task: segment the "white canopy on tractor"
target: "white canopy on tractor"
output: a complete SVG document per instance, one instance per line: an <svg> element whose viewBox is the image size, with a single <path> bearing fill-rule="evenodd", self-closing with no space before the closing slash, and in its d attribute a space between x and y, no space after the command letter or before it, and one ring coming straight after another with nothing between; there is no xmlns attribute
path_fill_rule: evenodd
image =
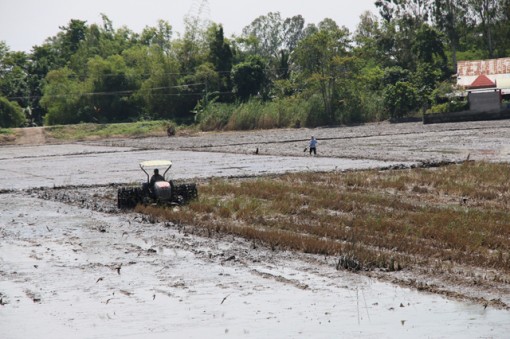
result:
<svg viewBox="0 0 510 339"><path fill-rule="evenodd" d="M165 168L171 166L172 164L172 162L168 160L148 160L150 161L146 161L140 162L140 166L143 170L143 168L152 167L152 168L159 167Z"/></svg>
<svg viewBox="0 0 510 339"><path fill-rule="evenodd" d="M144 171L147 176L147 183L149 183L150 174L146 171L146 168L155 168L162 169L166 168L162 174L166 179L166 174L171 167L172 166L172 162L168 160L150 160L148 161L144 161L139 164L141 169Z"/></svg>

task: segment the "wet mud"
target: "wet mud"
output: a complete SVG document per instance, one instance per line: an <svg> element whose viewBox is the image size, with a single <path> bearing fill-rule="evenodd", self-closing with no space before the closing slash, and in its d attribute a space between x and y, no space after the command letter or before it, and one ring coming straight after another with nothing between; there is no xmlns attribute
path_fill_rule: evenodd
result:
<svg viewBox="0 0 510 339"><path fill-rule="evenodd" d="M232 236L204 234L192 226L161 222L135 213L117 210L116 191L119 186L143 182L137 162L151 159L170 159L174 161L173 175L176 180L207 180L212 177L239 177L274 174L289 171L341 171L371 168L406 168L416 166L437 166L447 163L469 160L509 161L507 138L510 134L510 123L505 121L438 125L402 124L383 124L325 129L264 131L202 134L181 137L99 141L68 144L0 146L0 239L0 332L3 338L51 337L66 338L142 337L147 338L187 337L309 337L320 338L343 337L505 337L510 329L509 316L510 293L505 282L476 286L468 282L448 281L447 275L431 279L430 272L352 272L337 268L338 259L270 249ZM309 157L302 149L312 133L319 139L319 157Z"/></svg>

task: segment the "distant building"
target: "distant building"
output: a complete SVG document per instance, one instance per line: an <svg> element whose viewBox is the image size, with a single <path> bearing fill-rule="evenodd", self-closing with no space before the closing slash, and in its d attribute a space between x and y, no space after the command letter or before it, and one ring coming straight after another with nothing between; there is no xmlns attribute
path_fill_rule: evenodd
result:
<svg viewBox="0 0 510 339"><path fill-rule="evenodd" d="M496 83L489 79L486 75L482 74L477 77L468 87L468 88L472 90L481 89L493 89L497 88Z"/></svg>
<svg viewBox="0 0 510 339"><path fill-rule="evenodd" d="M459 61L457 67L457 85L465 89L474 91L481 90L499 89L501 94L504 95L510 94L510 58L501 58L497 59L480 60L470 61Z"/></svg>
<svg viewBox="0 0 510 339"><path fill-rule="evenodd" d="M510 105L506 100L510 100L510 57L497 59L468 61L459 61L457 64L457 84L460 89L452 95L458 98L467 98L469 109L461 111L444 113L426 114L423 117L424 124L465 121L473 121L503 119L510 119Z"/></svg>

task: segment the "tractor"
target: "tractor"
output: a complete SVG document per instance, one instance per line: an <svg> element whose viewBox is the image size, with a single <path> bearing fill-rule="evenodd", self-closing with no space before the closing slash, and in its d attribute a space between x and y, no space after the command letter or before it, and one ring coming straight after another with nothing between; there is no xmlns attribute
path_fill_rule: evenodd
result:
<svg viewBox="0 0 510 339"><path fill-rule="evenodd" d="M117 204L119 209L127 209L134 208L137 204L182 205L198 197L196 184L192 183L174 184L173 180L167 180L166 175L172 166L172 162L167 160L152 160L150 161L142 161L139 165L142 170L146 175L147 181L138 187L122 187L118 189ZM153 179L149 176L148 169L154 169ZM159 168L165 169L163 175L159 175Z"/></svg>

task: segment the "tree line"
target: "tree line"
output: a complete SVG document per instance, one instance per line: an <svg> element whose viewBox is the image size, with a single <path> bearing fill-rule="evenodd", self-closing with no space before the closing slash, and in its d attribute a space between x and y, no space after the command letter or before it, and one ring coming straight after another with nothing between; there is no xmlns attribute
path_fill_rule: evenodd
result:
<svg viewBox="0 0 510 339"><path fill-rule="evenodd" d="M183 123L197 123L203 130L314 126L373 121L403 117L430 109L454 109L455 104L446 94L453 92L457 61L510 56L510 0L375 0L378 13L364 12L354 33L328 17L317 24L307 24L301 15L285 18L275 11L257 18L243 29L239 36L225 37L221 24L203 20L199 13L185 17L185 29L182 35L175 34L171 24L161 19L154 27L146 26L139 34L126 27L115 28L111 20L102 13L102 23L88 25L86 21L72 19L54 36L48 37L42 45L33 47L30 53L10 50L6 43L0 41L0 127L14 127L28 124L49 125L87 122L108 123L163 119Z"/></svg>

